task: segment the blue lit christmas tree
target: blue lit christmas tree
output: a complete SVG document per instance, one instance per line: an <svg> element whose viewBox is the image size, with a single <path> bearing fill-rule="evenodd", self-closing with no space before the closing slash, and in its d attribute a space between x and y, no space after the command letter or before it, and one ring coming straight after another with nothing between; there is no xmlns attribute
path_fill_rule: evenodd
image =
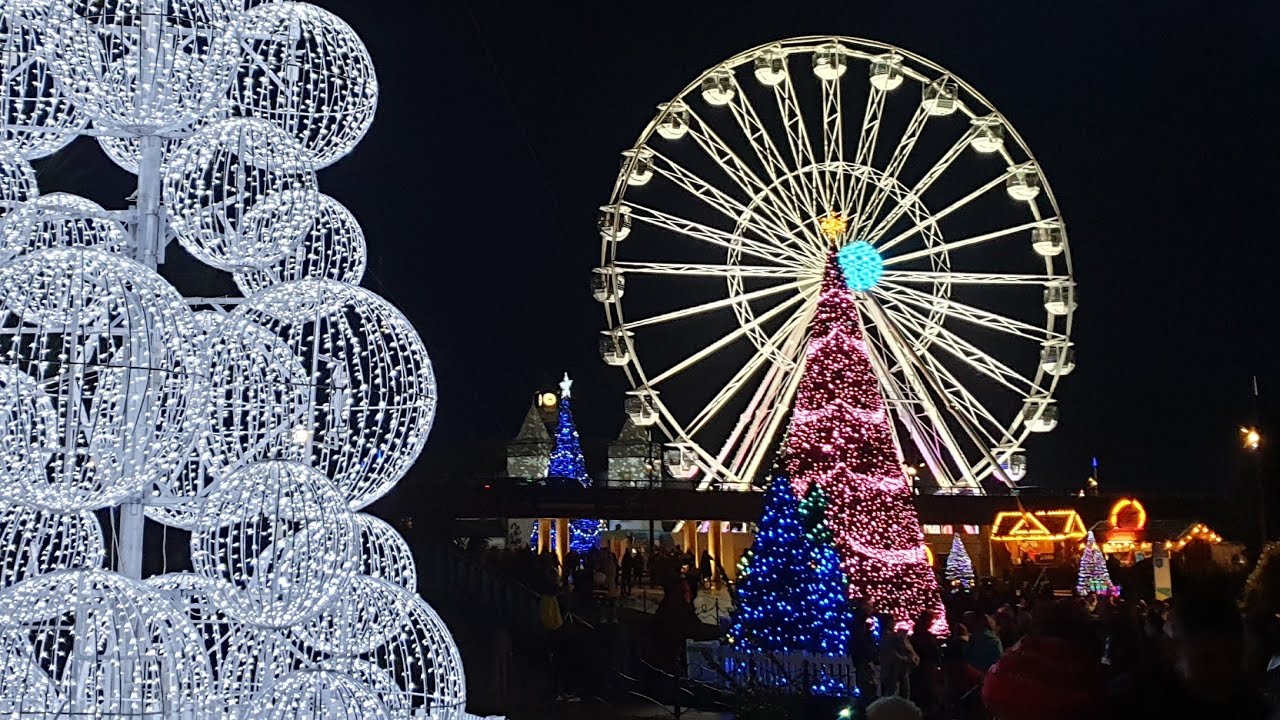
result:
<svg viewBox="0 0 1280 720"><path fill-rule="evenodd" d="M550 481L561 480L577 481L583 487L590 487L593 483L586 470L584 457L570 406L572 381L566 373L560 385L561 389L557 427L547 474ZM600 530L601 520L577 519L569 523L570 531L569 548L582 555L595 548ZM538 524L535 520L531 545L535 543L538 532ZM555 527L551 531L551 546L556 546Z"/></svg>
<svg viewBox="0 0 1280 720"><path fill-rule="evenodd" d="M974 587L976 578L971 560L958 533L953 538L953 543L945 565L945 575L948 582L953 588L969 590Z"/></svg>
<svg viewBox="0 0 1280 720"><path fill-rule="evenodd" d="M833 543L833 536L826 522L827 500L822 487L815 483L800 504L801 519L812 551L812 565L808 605L815 618L813 627L816 652L826 655L843 656L847 653L852 613L848 601L848 584Z"/></svg>
<svg viewBox="0 0 1280 720"><path fill-rule="evenodd" d="M730 641L742 651L765 653L790 653L811 650L813 618L810 614L809 587L812 546L806 536L800 517L799 503L786 477L779 475L768 488L762 518L758 523L747 574L739 580L737 605L729 635Z"/></svg>

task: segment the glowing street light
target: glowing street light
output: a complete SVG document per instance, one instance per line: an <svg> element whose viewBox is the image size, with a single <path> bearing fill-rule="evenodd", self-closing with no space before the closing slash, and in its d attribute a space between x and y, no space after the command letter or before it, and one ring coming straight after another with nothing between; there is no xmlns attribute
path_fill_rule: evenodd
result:
<svg viewBox="0 0 1280 720"><path fill-rule="evenodd" d="M1256 427L1242 427L1241 430L1243 445L1244 448L1251 451L1257 451L1261 445L1262 436Z"/></svg>

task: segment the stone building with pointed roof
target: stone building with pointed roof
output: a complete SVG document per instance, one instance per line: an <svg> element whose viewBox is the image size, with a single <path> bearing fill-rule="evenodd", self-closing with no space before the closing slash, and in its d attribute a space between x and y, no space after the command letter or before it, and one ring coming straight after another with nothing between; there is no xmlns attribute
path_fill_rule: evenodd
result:
<svg viewBox="0 0 1280 720"><path fill-rule="evenodd" d="M506 447L507 473L508 477L534 479L546 477L554 442L545 425L541 395L536 395L515 438Z"/></svg>
<svg viewBox="0 0 1280 720"><path fill-rule="evenodd" d="M660 443L654 442L648 429L638 426L627 417L617 439L608 445L608 470L607 481L610 486L625 487L643 486L659 479L661 474L662 448Z"/></svg>

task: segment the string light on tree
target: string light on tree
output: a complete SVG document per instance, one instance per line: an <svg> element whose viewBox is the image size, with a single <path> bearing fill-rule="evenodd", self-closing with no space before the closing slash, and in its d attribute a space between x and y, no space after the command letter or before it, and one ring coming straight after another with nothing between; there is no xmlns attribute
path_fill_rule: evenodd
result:
<svg viewBox="0 0 1280 720"><path fill-rule="evenodd" d="M815 649L818 654L843 657L848 651L849 631L853 618L848 599L848 582L840 565L839 557L833 545L834 538L827 524L828 505L825 493L820 484L814 483L800 504L800 515L812 553L808 602L815 619L813 630L817 633Z"/></svg>
<svg viewBox="0 0 1280 720"><path fill-rule="evenodd" d="M547 473L548 478L575 481L583 487L591 487L592 480L586 470L585 461L570 404L573 382L566 372L560 386L561 390L558 413L557 427ZM595 548L601 527L601 520L576 519L569 522L570 535L569 548L576 553L583 554ZM534 546L539 530L539 522L535 520L530 544ZM552 548L556 545L556 528L552 526L550 534Z"/></svg>
<svg viewBox="0 0 1280 720"><path fill-rule="evenodd" d="M945 575L948 582L953 588L968 590L973 589L976 579L972 563L964 544L959 534L953 534L953 540L950 552L947 559L945 569Z"/></svg>
<svg viewBox="0 0 1280 720"><path fill-rule="evenodd" d="M1114 592L1116 588L1112 582L1106 566L1106 559L1097 543L1093 532L1089 531L1085 541L1083 553L1081 557L1078 572L1076 590L1081 595L1092 593L1107 594Z"/></svg>
<svg viewBox="0 0 1280 720"><path fill-rule="evenodd" d="M945 635L947 628L936 578L926 559L923 533L913 506L879 386L868 356L854 301L835 253L830 254L805 354L804 372L798 387L785 447L785 466L798 492L805 493L812 484L821 484L829 504L827 518L848 580L850 599L868 599L878 610L892 614L897 622L910 625L924 609L936 612L932 633Z"/></svg>

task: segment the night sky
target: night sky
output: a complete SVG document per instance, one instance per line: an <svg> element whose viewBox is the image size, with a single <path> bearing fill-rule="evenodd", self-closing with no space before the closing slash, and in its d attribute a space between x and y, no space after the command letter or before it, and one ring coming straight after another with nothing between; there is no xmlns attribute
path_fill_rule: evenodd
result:
<svg viewBox="0 0 1280 720"><path fill-rule="evenodd" d="M631 146L655 109L702 71L731 55L764 42L796 35L843 34L885 41L924 55L978 87L1013 123L1036 153L1068 222L1080 302L1073 335L1080 366L1059 388L1064 422L1031 453L1036 482L1077 487L1094 455L1100 459L1104 487L1213 491L1239 472L1238 427L1251 417L1251 376L1259 375L1264 407L1280 396L1275 284L1277 250L1277 63L1273 40L1280 7L1256 2L1250 12L1205 11L1201 3L992 3L518 2L486 0L403 2L320 0L354 27L372 52L382 86L378 118L355 153L320 174L321 189L347 205L363 223L372 255L365 285L398 305L416 325L431 352L440 388L439 412L423 463L428 468L465 466L478 448L500 446L518 427L532 393L568 370L576 377L576 416L589 451L619 430L624 376L599 361L595 345L605 321L586 284L600 253L594 219L617 174L620 151ZM72 190L119 208L130 177L112 167L90 139L57 157L40 163L42 191ZM216 291L226 279L178 260L167 273Z"/></svg>

